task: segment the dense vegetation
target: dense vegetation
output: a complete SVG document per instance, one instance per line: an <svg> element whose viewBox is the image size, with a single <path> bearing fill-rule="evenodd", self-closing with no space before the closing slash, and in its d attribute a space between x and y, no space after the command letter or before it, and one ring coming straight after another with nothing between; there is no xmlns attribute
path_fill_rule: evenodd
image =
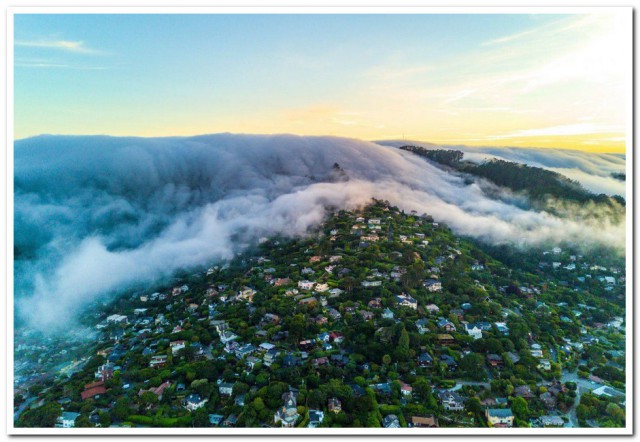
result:
<svg viewBox="0 0 640 442"><path fill-rule="evenodd" d="M94 344L77 347L85 353L75 372L58 373L54 379L26 381L16 390L15 405L24 407L15 424L26 427L52 427L63 412L79 413L74 426L206 427L211 426L281 426L274 416L283 409L285 396L295 394L293 426L308 427L313 412L323 412L317 427L376 427L392 425L409 426L417 419L432 419L441 427L489 427L486 408L509 409L517 427L540 425L540 417L554 414L580 425L623 425L625 380L624 327L615 317L624 316L624 261L596 253L580 256L570 249L534 250L513 257L513 266L494 257L500 254L456 236L426 214L407 213L378 200L359 211L337 211L316 231L301 239L269 238L226 264L196 273L186 273L172 282L124 297L87 315L87 324L100 327L101 337ZM70 342L17 353L18 359L33 358L37 373L58 348L72 353ZM106 363L113 371L104 381L105 393L84 400L81 395ZM622 392L623 398L589 395L589 377ZM204 402L193 410L187 409L187 399L195 394ZM151 367L153 357L167 357L165 366ZM106 319L114 313L128 319L115 324ZM471 323L483 329L475 337L466 330ZM328 404L335 398L342 408L331 412ZM160 395L149 390L170 384ZM311 279L314 289L299 286ZM448 396L460 407L449 408ZM217 415L224 420L211 423ZM439 281L441 288L428 285ZM232 392L221 389L230 384ZM415 305L401 303L413 299Z"/></svg>
<svg viewBox="0 0 640 442"><path fill-rule="evenodd" d="M540 203L546 203L548 199L576 202L581 204L590 202L611 207L624 206L626 200L619 196L610 197L604 194L596 195L586 190L576 181L568 178L556 172L541 168L499 159L494 159L478 164L463 160L463 152L453 150L435 149L425 149L418 146L402 146L400 149L409 151L435 162L442 164L460 172L484 178L498 185L516 192L524 192L534 201Z"/></svg>

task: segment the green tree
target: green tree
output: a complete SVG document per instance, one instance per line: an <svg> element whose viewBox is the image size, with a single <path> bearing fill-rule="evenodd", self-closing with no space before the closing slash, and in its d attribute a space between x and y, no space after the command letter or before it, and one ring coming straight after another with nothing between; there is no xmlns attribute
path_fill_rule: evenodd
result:
<svg viewBox="0 0 640 442"><path fill-rule="evenodd" d="M34 409L29 409L22 413L15 426L24 427L53 427L56 423L58 418L61 414L61 408L59 404L53 402Z"/></svg>
<svg viewBox="0 0 640 442"><path fill-rule="evenodd" d="M524 421L528 418L529 410L527 401L521 397L517 397L512 401L511 406L512 411L515 417L519 419Z"/></svg>

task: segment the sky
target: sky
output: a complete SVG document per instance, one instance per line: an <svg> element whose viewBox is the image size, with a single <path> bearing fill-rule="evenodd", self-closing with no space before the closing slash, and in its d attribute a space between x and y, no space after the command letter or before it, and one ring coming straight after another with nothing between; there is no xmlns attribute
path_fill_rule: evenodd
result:
<svg viewBox="0 0 640 442"><path fill-rule="evenodd" d="M188 135L211 133L290 133L302 135L332 135L374 140L406 138L442 144L488 146L549 147L624 154L628 97L631 92L631 45L630 8L619 13L608 9L598 14L475 14L247 15L19 14L14 15L14 138L19 139L42 134L95 134L153 136Z"/></svg>

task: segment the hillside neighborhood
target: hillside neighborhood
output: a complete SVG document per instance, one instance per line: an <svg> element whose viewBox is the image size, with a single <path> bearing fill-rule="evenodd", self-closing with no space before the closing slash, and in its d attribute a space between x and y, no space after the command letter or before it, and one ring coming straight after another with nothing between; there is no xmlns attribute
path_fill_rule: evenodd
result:
<svg viewBox="0 0 640 442"><path fill-rule="evenodd" d="M34 332L15 335L14 421L17 427L384 427L388 428L485 427L620 427L625 425L626 382L625 299L626 285L624 260L605 251L574 250L563 244L544 245L538 251L490 247L454 235L447 226L426 214L406 213L384 201L374 200L369 206L353 211L334 211L324 224L305 238L265 237L229 262L220 263L96 306L83 319L84 332L76 339L43 338Z"/></svg>

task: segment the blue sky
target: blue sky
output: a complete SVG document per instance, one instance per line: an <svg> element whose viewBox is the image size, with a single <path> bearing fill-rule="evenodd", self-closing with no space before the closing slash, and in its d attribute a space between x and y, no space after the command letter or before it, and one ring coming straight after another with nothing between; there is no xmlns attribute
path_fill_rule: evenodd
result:
<svg viewBox="0 0 640 442"><path fill-rule="evenodd" d="M599 42L622 41L611 16L506 14L449 15L39 15L15 15L15 138L47 133L134 135L181 135L218 132L329 134L371 139L405 136L429 141L471 144L513 144L548 141L566 147L598 136L619 147L624 121L620 66L585 74L557 62L574 56L588 66L608 53ZM609 85L604 92L594 91L593 83ZM599 103L587 112L588 103Z"/></svg>

